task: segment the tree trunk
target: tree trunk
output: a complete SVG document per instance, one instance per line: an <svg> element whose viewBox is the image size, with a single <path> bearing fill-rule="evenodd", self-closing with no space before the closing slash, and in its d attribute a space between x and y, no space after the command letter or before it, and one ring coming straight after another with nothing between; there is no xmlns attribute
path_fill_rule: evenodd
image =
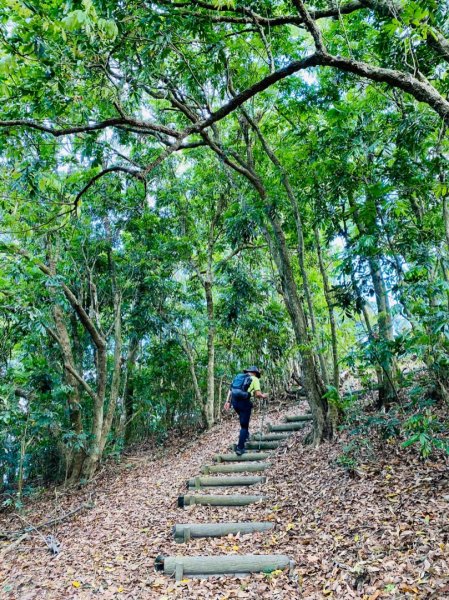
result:
<svg viewBox="0 0 449 600"><path fill-rule="evenodd" d="M378 260L372 257L369 261L370 270L374 288L378 315L379 336L383 341L388 342L393 340L393 331L390 305L384 279L381 272ZM389 349L386 349L386 354L381 360L383 374L382 379L382 386L379 392L379 407L385 406L389 406L396 396L396 392L394 383L395 379L394 372L394 362L390 354Z"/></svg>
<svg viewBox="0 0 449 600"><path fill-rule="evenodd" d="M72 348L62 309L58 303L53 306L53 317L60 348L64 363L64 377L71 390L67 395L71 427L78 437L83 433L83 426L81 412L81 401L78 382L68 369L66 365L70 365L74 370L76 367L72 351ZM71 451L69 462L67 466L67 472L70 482L74 482L78 480L80 475L85 453L83 449L79 448Z"/></svg>
<svg viewBox="0 0 449 600"><path fill-rule="evenodd" d="M207 417L206 408L200 388L198 382L195 366L195 362L193 354L192 349L189 342L186 336L183 341L181 338L181 345L188 359L190 372L191 372L192 382L194 390L196 402L201 411L203 419L204 425L207 426Z"/></svg>
<svg viewBox="0 0 449 600"><path fill-rule="evenodd" d="M327 400L324 396L326 391L318 370L308 334L305 316L297 291L284 234L276 216L269 216L273 234L273 240L269 235L267 240L270 246L281 280L281 287L287 310L291 320L297 342L300 346L303 362L304 384L308 394L308 399L312 412L314 424L314 431L313 440L316 445L326 439L331 439L334 433L335 417Z"/></svg>
<svg viewBox="0 0 449 600"><path fill-rule="evenodd" d="M371 323L367 308L366 302L361 293L355 278L354 272L351 267L351 279L352 285L356 295L356 300L358 305L361 309L363 320L364 321L368 337L370 340L374 340L374 334ZM381 389L383 385L383 375L382 368L377 360L374 365L379 389Z"/></svg>
<svg viewBox="0 0 449 600"><path fill-rule="evenodd" d="M67 400L69 412L70 425L76 436L81 436L83 432L83 425L81 411L81 401L78 381L67 368L68 365L75 369L76 365L73 353L72 346L65 319L63 310L56 298L56 289L52 286L49 287L53 302L52 312L55 325L56 337L63 359L64 369L64 378L70 389L67 394ZM70 450L66 455L66 472L70 482L74 482L78 480L80 475L85 454L85 450L81 447L81 443L78 439L77 447ZM56 259L51 247L50 242L47 243L48 266L49 275L53 277L56 275Z"/></svg>
<svg viewBox="0 0 449 600"><path fill-rule="evenodd" d="M112 378L109 396L109 401L106 414L103 423L100 445L100 455L102 455L110 432L117 404L120 388L121 375L122 343L122 329L121 306L121 298L117 291L114 296L114 354Z"/></svg>
<svg viewBox="0 0 449 600"><path fill-rule="evenodd" d="M320 237L318 228L315 225L314 232L316 243L317 253L320 271L323 282L323 288L326 304L328 309L331 334L331 339L333 363L333 384L338 392L340 384L339 377L338 350L337 334L335 314L332 302L330 285L323 259Z"/></svg>
<svg viewBox="0 0 449 600"><path fill-rule="evenodd" d="M137 336L133 336L131 340L126 363L126 380L123 393L123 399L125 414L125 426L124 441L125 445L129 445L132 438L132 423L134 416L134 379L135 369L139 346L139 341Z"/></svg>
<svg viewBox="0 0 449 600"><path fill-rule="evenodd" d="M293 209L295 219L298 241L297 251L299 264L302 280L304 295L306 299L314 342L316 344L318 340L317 335L317 329L312 297L312 296L308 279L308 275L305 263L305 256L304 237L302 219L296 197L294 196L289 184L285 187L290 191L289 195ZM323 353L319 351L318 354L318 358L323 379L325 385L329 385L329 379L325 359Z"/></svg>
<svg viewBox="0 0 449 600"><path fill-rule="evenodd" d="M214 408L215 386L215 335L214 312L214 308L212 290L212 271L209 267L208 271L208 275L204 282L207 310L208 327L207 338L207 351L208 355L207 372L207 396L205 409L206 419L206 424L209 429L214 425Z"/></svg>
<svg viewBox="0 0 449 600"><path fill-rule="evenodd" d="M242 112L250 125L257 135L267 156L280 173L281 181L291 205L295 221L297 234L297 251L303 289L306 300L314 342L317 343L317 331L312 294L310 290L309 280L307 270L305 264L305 254L304 231L301 213L299 209L298 201L291 185L289 175L278 158L269 145L256 122L243 107ZM327 385L329 381L325 362L323 354L318 351L318 358L324 383Z"/></svg>
<svg viewBox="0 0 449 600"><path fill-rule="evenodd" d="M379 257L375 255L367 258L369 268L374 290L376 302L378 318L379 337L385 344L393 340L393 332L391 312L387 291L381 269ZM379 364L382 369L381 386L379 390L379 408L383 406L387 406L396 398L396 392L394 383L395 379L395 367L393 359L390 355L389 349L386 349L384 357L379 357ZM360 218L358 207L353 198L350 195L348 198L353 214L354 221L360 233L373 236L376 234L375 223L368 227ZM368 198L367 202L373 203L376 210L375 201Z"/></svg>

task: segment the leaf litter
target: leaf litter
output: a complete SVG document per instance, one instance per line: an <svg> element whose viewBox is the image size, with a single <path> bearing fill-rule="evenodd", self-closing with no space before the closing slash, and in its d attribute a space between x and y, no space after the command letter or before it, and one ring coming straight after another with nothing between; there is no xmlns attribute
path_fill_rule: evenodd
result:
<svg viewBox="0 0 449 600"><path fill-rule="evenodd" d="M199 474L201 465L211 464L214 454L224 452L235 441L238 425L234 418L225 418L222 423L187 444L179 437L171 439L171 446L162 451L153 447L124 458L120 464L109 463L96 479L82 488L53 495L49 492L25 506L26 521L40 523L75 509L83 503L93 502L92 507L54 525L50 534L60 542L59 554L51 556L37 532L28 533L16 546L9 540L0 542L0 598L7 600L84 599L94 598L231 600L239 598L285 600L300 598L305 600L338 599L449 599L449 481L448 462L441 458L423 462L411 448L405 451L392 442L373 461L361 465L355 478L336 465L344 440L314 448L303 444L307 429L295 433L272 454L266 483L246 488L187 490L186 480ZM278 571L241 577L186 578L177 582L153 570L154 559L159 555L214 555L260 553L288 554L296 562L293 573ZM175 544L171 530L176 523L195 522L199 523L249 520L270 521L276 525L271 532L192 540L187 544ZM267 496L267 502L240 507L191 506L181 510L177 506L178 495L220 493L259 494ZM306 409L282 405L270 411L269 421L280 422L285 414L295 414ZM10 514L0 518L1 532L18 530L23 524L17 516Z"/></svg>

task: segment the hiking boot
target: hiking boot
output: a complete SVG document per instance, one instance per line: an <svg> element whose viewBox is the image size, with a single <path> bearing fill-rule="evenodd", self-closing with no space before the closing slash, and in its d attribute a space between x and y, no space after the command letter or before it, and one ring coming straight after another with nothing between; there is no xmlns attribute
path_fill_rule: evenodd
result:
<svg viewBox="0 0 449 600"><path fill-rule="evenodd" d="M240 456L245 453L246 453L246 449L242 448L244 449L236 448L235 453L239 456Z"/></svg>

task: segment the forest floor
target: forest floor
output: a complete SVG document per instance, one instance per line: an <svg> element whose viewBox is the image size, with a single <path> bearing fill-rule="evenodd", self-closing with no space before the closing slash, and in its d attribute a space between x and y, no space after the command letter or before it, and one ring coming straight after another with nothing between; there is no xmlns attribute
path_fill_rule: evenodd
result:
<svg viewBox="0 0 449 600"><path fill-rule="evenodd" d="M267 482L259 490L253 486L248 493L262 492L270 498L267 504L237 508L201 507L177 508L177 495L186 493L185 480L199 473L201 465L210 464L214 453L222 452L235 440L238 424L234 418L227 418L209 432L186 444L177 438L165 449L147 449L123 458L120 464L108 463L94 481L77 491L48 493L27 505L20 518L12 514L0 517L0 532L19 529L28 523L36 524L66 513L87 502L93 504L49 530L34 531L18 542L0 541L0 596L1 600L88 599L180 599L229 600L234 598L286 600L291 599L442 599L449 598L449 483L447 464L443 459L423 462L413 450L402 450L396 442L376 448L376 457L363 463L352 476L336 462L345 439L314 449L301 443L307 430L296 433L273 454ZM154 571L154 560L157 555L217 555L232 553L287 553L296 563L293 575L283 572L253 575L245 578L228 577L204 579L186 579L177 583ZM187 544L175 544L171 530L175 523L271 519L275 524L274 532L209 539L193 540ZM304 406L278 407L271 412L270 422L280 421L282 416L306 411ZM42 536L53 535L61 544L60 553L52 557ZM259 418L254 416L254 430Z"/></svg>

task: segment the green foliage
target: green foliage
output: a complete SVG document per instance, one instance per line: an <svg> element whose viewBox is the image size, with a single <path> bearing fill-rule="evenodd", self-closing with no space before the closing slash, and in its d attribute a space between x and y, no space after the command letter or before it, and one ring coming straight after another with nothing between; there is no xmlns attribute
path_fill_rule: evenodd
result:
<svg viewBox="0 0 449 600"><path fill-rule="evenodd" d="M369 459L373 460L374 456L371 440L362 436L358 436L343 447L342 452L336 459L336 464L351 474L356 470L359 465Z"/></svg>
<svg viewBox="0 0 449 600"><path fill-rule="evenodd" d="M0 463L5 487L68 476L74 457L89 454L94 446L95 396L100 381L94 329L104 338L106 366L103 414L112 406L116 379L119 392L104 452L119 456L126 444L152 437L162 442L171 428L203 427L211 355L217 389L248 362L260 364L272 389L283 393L301 353L328 372L326 400L340 411L353 415L360 434L375 432L383 439L406 436L405 445L420 444L423 456L444 447L444 426L433 418L440 406L412 406L405 416L397 405L401 390L412 378L400 373L404 368L426 368L438 401L449 399L449 225L447 167L449 141L440 117L411 86L407 93L382 77L368 84L352 72L323 67L294 73L250 98L204 131L195 126L243 91L257 86L267 75L310 54L312 37L289 18L292 7L283 2L217 0L184 8L183 3L134 4L87 0L68 3L4 0L0 7L0 98L2 106L0 184L0 371L1 399ZM445 3L418 1L403 2L392 13L389 5L372 5L319 22L329 53L400 72L404 81L419 75L442 105L449 94L447 64L437 40L448 35ZM344 396L332 376L336 366L372 389L377 387L393 410L363 415L358 397ZM61 334L64 324L78 379L67 370ZM298 335L298 306L294 307L293 288L305 313L307 334ZM317 238L321 238L322 266L317 257ZM80 306L94 325L87 328ZM348 461L355 460L356 449L348 450ZM169 153L174 139L182 148Z"/></svg>
<svg viewBox="0 0 449 600"><path fill-rule="evenodd" d="M439 419L428 409L423 413L418 413L411 416L404 422L403 427L407 439L402 443L402 447L405 448L413 445L417 445L420 453L423 458L429 458L435 450L442 450L449 454L449 450L448 427L441 423ZM445 437L440 436L445 433Z"/></svg>

